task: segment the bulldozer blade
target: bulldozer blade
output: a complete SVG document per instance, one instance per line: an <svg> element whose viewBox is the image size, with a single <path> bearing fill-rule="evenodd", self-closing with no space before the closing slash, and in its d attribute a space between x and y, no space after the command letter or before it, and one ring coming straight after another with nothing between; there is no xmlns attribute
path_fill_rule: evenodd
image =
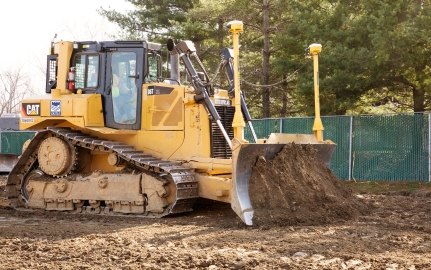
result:
<svg viewBox="0 0 431 270"><path fill-rule="evenodd" d="M246 225L253 225L253 216L254 212L249 193L249 184L253 168L259 158L263 158L266 160L272 160L283 148L287 144L267 144L263 143L261 144L241 144L234 147L232 159L233 159L233 183L231 199L231 206L234 211ZM314 144L306 143L307 145L311 145L316 151L316 155L319 160L328 166L336 145L332 143L322 143Z"/></svg>
<svg viewBox="0 0 431 270"><path fill-rule="evenodd" d="M18 161L19 157L18 155L6 154L0 154L0 173L9 173Z"/></svg>

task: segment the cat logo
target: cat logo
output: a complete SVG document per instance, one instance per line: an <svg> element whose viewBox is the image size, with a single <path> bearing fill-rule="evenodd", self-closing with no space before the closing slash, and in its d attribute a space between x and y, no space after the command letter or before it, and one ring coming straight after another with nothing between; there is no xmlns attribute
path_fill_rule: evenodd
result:
<svg viewBox="0 0 431 270"><path fill-rule="evenodd" d="M40 116L40 103L23 103L22 106L22 111L21 111L23 116Z"/></svg>

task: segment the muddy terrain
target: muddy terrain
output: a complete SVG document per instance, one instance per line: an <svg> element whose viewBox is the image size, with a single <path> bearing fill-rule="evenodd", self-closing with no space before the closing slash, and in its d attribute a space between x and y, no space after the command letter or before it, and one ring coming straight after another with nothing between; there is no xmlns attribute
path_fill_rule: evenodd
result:
<svg viewBox="0 0 431 270"><path fill-rule="evenodd" d="M0 208L0 269L206 269L431 269L431 188L425 184L409 188L392 185L379 191L371 184L353 184L345 185L356 190L353 195L362 202L372 205L371 211L349 220L322 225L305 226L269 225L249 228L245 226L227 205L221 204L211 204L202 200L193 213L161 219L144 219L133 217L119 217L58 213Z"/></svg>

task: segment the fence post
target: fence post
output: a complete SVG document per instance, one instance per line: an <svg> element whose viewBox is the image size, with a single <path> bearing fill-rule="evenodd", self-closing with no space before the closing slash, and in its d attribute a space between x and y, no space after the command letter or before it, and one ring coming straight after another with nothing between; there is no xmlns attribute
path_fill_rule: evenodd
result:
<svg viewBox="0 0 431 270"><path fill-rule="evenodd" d="M283 118L280 118L279 121L280 121L279 126L279 133L283 133Z"/></svg>
<svg viewBox="0 0 431 270"><path fill-rule="evenodd" d="M428 182L431 182L431 137L430 139L431 133L431 115L429 112L428 115L428 173L429 177L428 178Z"/></svg>
<svg viewBox="0 0 431 270"><path fill-rule="evenodd" d="M353 134L353 116L350 116L349 131L349 161L348 167L349 165L348 171L349 173L348 180L352 180L352 146L353 138L352 140Z"/></svg>

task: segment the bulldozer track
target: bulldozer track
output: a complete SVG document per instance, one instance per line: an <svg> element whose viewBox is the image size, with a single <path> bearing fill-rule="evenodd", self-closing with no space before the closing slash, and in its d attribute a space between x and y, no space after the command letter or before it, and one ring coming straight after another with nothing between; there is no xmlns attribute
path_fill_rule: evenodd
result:
<svg viewBox="0 0 431 270"><path fill-rule="evenodd" d="M27 197L25 185L26 177L35 166L37 162L37 150L40 143L46 138L50 136L58 137L70 143L74 146L103 152L114 153L123 160L133 167L143 173L150 174L154 176L161 181L167 179L172 181L176 187L176 200L172 203L161 213L150 215L153 217L160 217L172 214L192 211L193 204L198 197L198 184L193 169L183 167L179 162L164 160L160 159L136 149L134 147L124 143L115 141L100 139L69 128L62 128L50 127L45 130L38 132L20 157L17 163L9 174L6 187L6 194L12 207L16 208L25 207Z"/></svg>

